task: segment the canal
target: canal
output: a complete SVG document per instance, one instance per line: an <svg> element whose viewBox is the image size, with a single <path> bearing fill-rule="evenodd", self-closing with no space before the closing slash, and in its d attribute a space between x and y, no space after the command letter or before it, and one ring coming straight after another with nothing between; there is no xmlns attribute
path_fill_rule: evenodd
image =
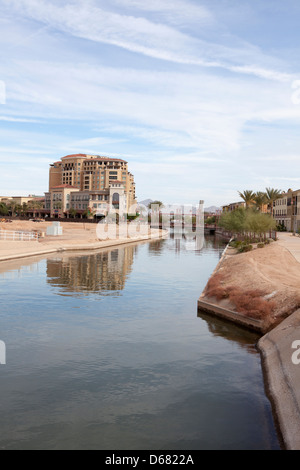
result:
<svg viewBox="0 0 300 470"><path fill-rule="evenodd" d="M8 364L0 367L1 400L0 405L0 449L17 449L193 450L208 449L280 449L272 417L271 406L265 394L259 353L254 349L259 336L209 316L197 314L197 301L224 248L223 241L207 236L203 250L192 249L184 240L169 239L133 245L92 254L71 253L1 264L0 269L1 300L0 319L0 339L6 343Z"/></svg>

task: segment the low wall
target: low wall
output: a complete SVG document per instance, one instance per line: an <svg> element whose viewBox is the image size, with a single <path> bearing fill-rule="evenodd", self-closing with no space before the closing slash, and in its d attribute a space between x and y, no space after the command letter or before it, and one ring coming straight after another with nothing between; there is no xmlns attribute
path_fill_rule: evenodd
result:
<svg viewBox="0 0 300 470"><path fill-rule="evenodd" d="M198 311L203 311L210 314L214 315L226 320L233 322L238 325L259 333L265 333L263 322L262 321L250 318L233 311L224 308L211 303L204 300L200 297L198 301Z"/></svg>

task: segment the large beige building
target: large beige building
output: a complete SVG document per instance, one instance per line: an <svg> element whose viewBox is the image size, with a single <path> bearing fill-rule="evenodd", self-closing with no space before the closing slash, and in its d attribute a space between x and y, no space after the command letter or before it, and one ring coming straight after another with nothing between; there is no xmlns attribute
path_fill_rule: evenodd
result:
<svg viewBox="0 0 300 470"><path fill-rule="evenodd" d="M275 202L274 211L274 216L276 220L277 224L283 225L289 231L298 231L300 228L300 190L295 190L290 189L286 192L282 193L281 197Z"/></svg>
<svg viewBox="0 0 300 470"><path fill-rule="evenodd" d="M136 199L134 177L128 170L128 164L125 160L84 154L77 154L64 157L59 161L54 163L50 166L49 179L49 191L46 195L46 208L50 211L50 215L56 217L66 217L71 209L76 210L80 215L89 209L92 214L101 216L107 214L112 208L123 213L134 213L137 204Z"/></svg>

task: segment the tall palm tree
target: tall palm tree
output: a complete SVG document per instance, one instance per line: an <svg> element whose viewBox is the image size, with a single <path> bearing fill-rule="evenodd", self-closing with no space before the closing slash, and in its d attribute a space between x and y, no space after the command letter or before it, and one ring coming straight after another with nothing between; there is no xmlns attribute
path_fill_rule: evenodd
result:
<svg viewBox="0 0 300 470"><path fill-rule="evenodd" d="M0 203L0 215L4 216L8 215L9 211L9 210L6 204L4 203Z"/></svg>
<svg viewBox="0 0 300 470"><path fill-rule="evenodd" d="M36 212L40 210L44 207L44 203L42 201L38 200L30 200L28 204L28 208L33 211L34 218L36 216Z"/></svg>
<svg viewBox="0 0 300 470"><path fill-rule="evenodd" d="M14 201L12 201L14 200L10 201L8 206L10 213L11 211L11 215L13 218L16 214L16 212L18 204Z"/></svg>
<svg viewBox="0 0 300 470"><path fill-rule="evenodd" d="M268 201L266 193L260 191L256 193L255 196L254 200L255 204L260 211L262 212L262 209L264 205L268 203Z"/></svg>
<svg viewBox="0 0 300 470"><path fill-rule="evenodd" d="M250 207L250 205L254 203L255 199L255 192L254 192L251 190L246 190L242 192L238 192L240 196L244 201L246 204L246 208Z"/></svg>
<svg viewBox="0 0 300 470"><path fill-rule="evenodd" d="M22 205L21 215L24 216L28 215L27 214L28 208L28 204L24 202Z"/></svg>
<svg viewBox="0 0 300 470"><path fill-rule="evenodd" d="M271 215L273 216L273 212L274 202L280 198L282 194L282 191L280 190L275 189L271 188L266 188L266 190L267 202L270 207L271 211Z"/></svg>
<svg viewBox="0 0 300 470"><path fill-rule="evenodd" d="M159 209L164 207L164 204L160 201L156 200L158 201L154 201L150 203L149 202L148 208L151 209L151 206L154 205L158 205L159 207Z"/></svg>

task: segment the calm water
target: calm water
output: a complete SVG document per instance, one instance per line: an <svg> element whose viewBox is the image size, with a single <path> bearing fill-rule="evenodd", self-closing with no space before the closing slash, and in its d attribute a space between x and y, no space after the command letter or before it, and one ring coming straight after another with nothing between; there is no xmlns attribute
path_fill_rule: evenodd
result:
<svg viewBox="0 0 300 470"><path fill-rule="evenodd" d="M259 356L255 349L257 336L208 316L197 316L197 301L224 248L221 242L207 238L203 251L186 251L185 241L163 240L90 255L64 254L45 259L30 259L0 266L1 303L0 316L0 337L7 345L7 366L0 366L1 399L0 404L0 449L64 449L147 450L244 449L279 449L273 423L270 404L265 395Z"/></svg>

